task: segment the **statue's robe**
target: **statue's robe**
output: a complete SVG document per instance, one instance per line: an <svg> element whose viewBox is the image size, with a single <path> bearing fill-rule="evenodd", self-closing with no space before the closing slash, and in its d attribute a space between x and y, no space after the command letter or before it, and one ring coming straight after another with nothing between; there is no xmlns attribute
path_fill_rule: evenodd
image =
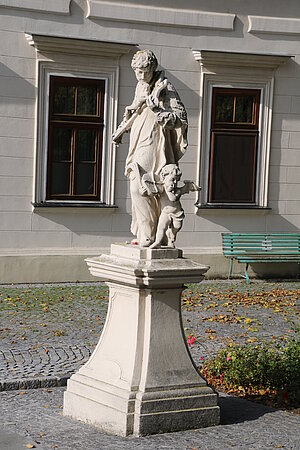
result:
<svg viewBox="0 0 300 450"><path fill-rule="evenodd" d="M137 238L141 246L154 242L160 210L159 196L141 195L141 178L144 173L152 174L154 180L158 180L161 169L167 164L176 164L183 155L187 147L187 117L185 109L176 91L171 83L167 82L166 86L160 93L158 106L151 108L145 104L137 111L136 117L131 126L129 151L125 167L125 173L130 179L130 186L132 202L132 220L131 231ZM155 91L157 85L165 79L162 72L156 72L151 92ZM140 170L131 170L135 166ZM137 85L136 94L140 90ZM138 102L136 98L133 103Z"/></svg>

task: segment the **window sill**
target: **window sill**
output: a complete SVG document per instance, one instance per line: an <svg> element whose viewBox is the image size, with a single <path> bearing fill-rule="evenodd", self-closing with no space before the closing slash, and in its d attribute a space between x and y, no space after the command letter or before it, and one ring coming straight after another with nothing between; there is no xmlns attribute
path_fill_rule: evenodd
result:
<svg viewBox="0 0 300 450"><path fill-rule="evenodd" d="M251 206L241 205L202 205L196 203L195 206L197 209L197 215L208 214L230 214L232 215L237 214L241 214L245 215L250 214L258 214L263 215L267 214L271 211L270 207Z"/></svg>
<svg viewBox="0 0 300 450"><path fill-rule="evenodd" d="M31 202L35 212L63 212L67 211L72 212L87 212L85 211L94 212L100 211L103 212L113 212L119 207L116 205L108 205L103 203L95 202L88 202L90 203L82 202L58 202L53 201L49 202L40 202L42 203Z"/></svg>

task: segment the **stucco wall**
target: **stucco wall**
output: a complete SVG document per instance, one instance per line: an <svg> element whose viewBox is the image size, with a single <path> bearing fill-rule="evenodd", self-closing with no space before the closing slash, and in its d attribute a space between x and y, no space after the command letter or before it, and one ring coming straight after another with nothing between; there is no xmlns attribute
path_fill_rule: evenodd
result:
<svg viewBox="0 0 300 450"><path fill-rule="evenodd" d="M295 56L277 69L275 77L268 203L272 210L266 212L242 211L195 212L193 194L183 200L186 216L183 228L178 237L178 245L189 253L221 255L221 231L267 231L299 232L300 216L300 5L297 0L287 2L282 9L282 2L273 0L240 2L228 0L224 10L219 1L201 1L201 11L208 13L224 13L224 17L219 15L197 16L198 23L190 25L193 9L199 14L199 1L188 0L184 4L185 12L174 16L175 26L168 24L147 24L147 15L153 17L157 11L138 10L133 22L110 19L116 2L106 2L103 8L106 18L101 17L101 9L96 1L77 0L52 3L52 11L36 10L33 1L17 0L12 2L0 1L0 255L1 264L0 282L24 280L20 274L22 263L14 273L13 263L9 265L9 276L4 258L34 256L51 254L52 261L55 254L72 256L107 251L110 243L130 239L130 206L128 184L123 174L128 138L118 150L116 160L115 202L118 210L71 210L61 209L46 211L32 209L36 143L36 104L37 84L35 48L29 46L24 32L85 39L92 39L137 44L139 48L150 48L155 52L162 67L178 91L187 109L189 121L189 148L181 163L183 179L197 179L199 147L200 66L194 57L191 49L198 49L253 53L276 53ZM131 102L136 82L129 65L134 51L120 58L119 120L125 106ZM226 264L214 262L214 273L224 274ZM82 279L80 266L75 263L74 279ZM182 2L173 0L168 7L182 9ZM33 269L37 275L31 274L31 281L40 281L39 270ZM160 11L161 22L168 16L166 11ZM152 1L151 7L161 7L161 2ZM230 29L231 15L236 15L232 29ZM131 1L131 5L149 3Z"/></svg>

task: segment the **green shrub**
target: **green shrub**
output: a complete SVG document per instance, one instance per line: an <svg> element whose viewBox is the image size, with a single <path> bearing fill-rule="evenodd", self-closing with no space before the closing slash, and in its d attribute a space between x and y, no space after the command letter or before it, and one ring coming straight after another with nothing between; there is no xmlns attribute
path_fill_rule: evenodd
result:
<svg viewBox="0 0 300 450"><path fill-rule="evenodd" d="M300 400L300 341L292 339L285 344L274 344L270 342L255 345L251 344L241 345L232 344L220 350L215 357L210 359L205 365L204 369L205 375L216 380L227 389L238 390L242 389L249 393L265 390L281 392L298 403Z"/></svg>

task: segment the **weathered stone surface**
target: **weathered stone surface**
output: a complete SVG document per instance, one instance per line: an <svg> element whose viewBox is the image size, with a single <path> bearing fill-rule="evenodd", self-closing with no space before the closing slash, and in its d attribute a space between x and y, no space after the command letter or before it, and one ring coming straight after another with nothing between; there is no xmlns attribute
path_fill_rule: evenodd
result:
<svg viewBox="0 0 300 450"><path fill-rule="evenodd" d="M185 180L182 188L177 185L182 174L178 166L178 162L186 152L188 123L186 110L175 88L165 75L165 71L156 71L158 62L152 50L139 50L133 57L131 66L135 73L137 81L134 98L131 104L126 106L123 119L112 137L113 141L117 146L121 143L123 135L130 130L130 143L125 165L125 175L130 179L130 192L132 203L132 216L131 231L136 237L133 242L143 247L159 248L162 244L174 249L177 233L181 230L184 217L184 212L180 200L181 196L191 191L201 190L193 182Z"/></svg>
<svg viewBox="0 0 300 450"><path fill-rule="evenodd" d="M143 435L219 424L219 408L217 404L217 396L198 372L189 353L183 332L181 313L181 293L185 282L200 281L207 267L183 258L177 249L141 249L132 245L113 245L111 255L104 255L87 261L92 273L102 279L106 279L110 289L110 306L105 326L99 342L89 361L69 380L64 403L64 414L83 421L96 425L109 432L121 435ZM129 257L125 258L127 248Z"/></svg>

